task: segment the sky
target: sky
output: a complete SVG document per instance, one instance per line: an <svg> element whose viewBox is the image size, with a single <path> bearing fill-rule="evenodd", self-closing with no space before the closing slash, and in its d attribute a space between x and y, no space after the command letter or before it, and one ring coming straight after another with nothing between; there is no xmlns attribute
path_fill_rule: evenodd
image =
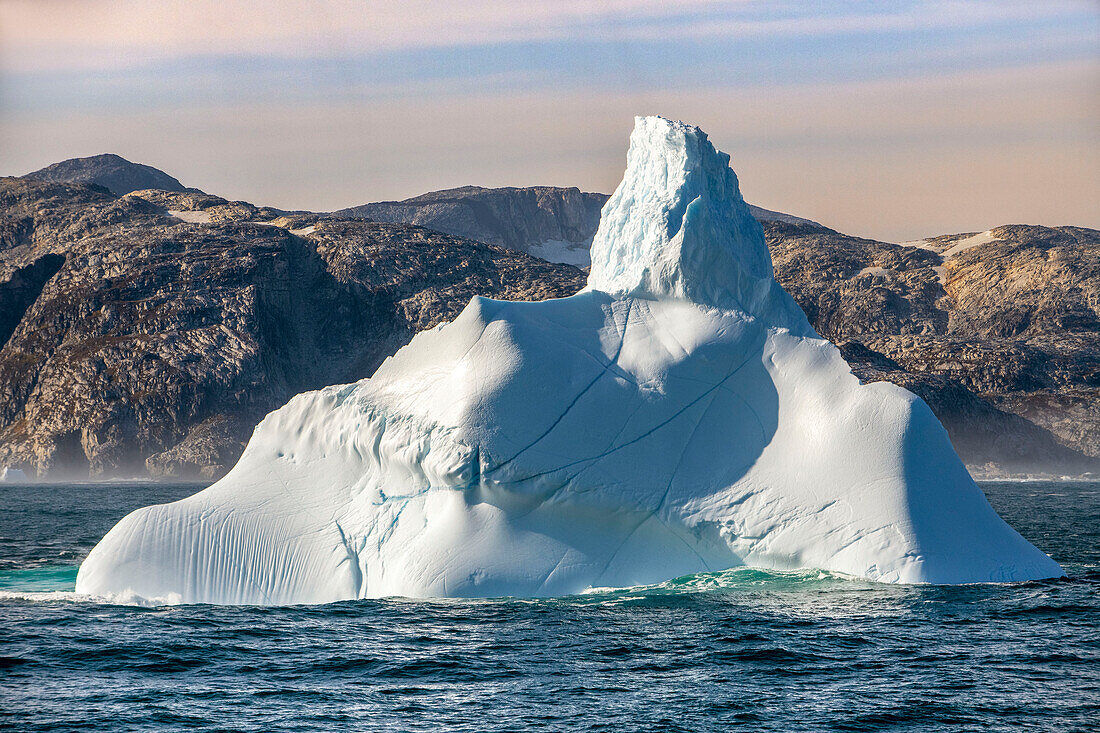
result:
<svg viewBox="0 0 1100 733"><path fill-rule="evenodd" d="M163 169L187 184L222 196L290 209L328 210L463 185L560 185L610 193L621 176L634 115L658 114L700 125L731 158L747 201L805 217L845 232L891 241L987 229L1007 222L1100 227L1100 0L922 0L887 2L700 0L691 3L642 0L406 0L402 2L194 0L0 0L0 175L19 175L66 158L110 152Z"/></svg>

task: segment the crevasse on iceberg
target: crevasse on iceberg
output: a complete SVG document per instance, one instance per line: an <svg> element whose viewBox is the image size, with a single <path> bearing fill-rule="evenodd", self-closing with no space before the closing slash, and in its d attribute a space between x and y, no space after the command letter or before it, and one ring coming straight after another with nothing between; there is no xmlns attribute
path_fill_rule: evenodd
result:
<svg viewBox="0 0 1100 733"><path fill-rule="evenodd" d="M945 432L923 401L887 382L860 386L835 347L817 336L794 301L775 283L763 233L742 200L730 162L694 127L653 117L636 119L624 180L606 206L593 246L589 286L573 297L536 304L475 298L454 322L418 335L366 381L299 395L260 423L236 468L215 485L181 502L137 510L112 529L81 566L76 590L96 594L124 593L194 602L280 604L385 596L555 595L601 586L627 586L744 564L776 569L819 568L882 581L950 583L1023 580L1061 575L1061 569L998 518L953 451Z"/></svg>

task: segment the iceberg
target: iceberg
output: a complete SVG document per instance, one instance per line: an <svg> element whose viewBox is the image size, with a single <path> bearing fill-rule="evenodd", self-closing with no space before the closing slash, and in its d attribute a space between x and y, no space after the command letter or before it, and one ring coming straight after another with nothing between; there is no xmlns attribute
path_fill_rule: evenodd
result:
<svg viewBox="0 0 1100 733"><path fill-rule="evenodd" d="M817 335L793 299L776 283L761 227L748 211L729 161L697 127L656 117L637 118L623 180L602 212L587 288L570 298L531 303L474 298L454 321L418 335L367 379L299 395L260 422L238 464L219 482L183 501L140 509L121 520L92 551L79 569L77 592L224 604L295 604L390 596L545 596L658 582L689 574L747 565L779 570L814 568L890 583L1008 582L1061 576L1061 568L997 516L951 447L947 434L927 406L913 394L888 383L860 384L834 346Z"/></svg>
<svg viewBox="0 0 1100 733"><path fill-rule="evenodd" d="M0 483L7 482L25 482L28 480L25 472L21 469L9 467L0 467Z"/></svg>

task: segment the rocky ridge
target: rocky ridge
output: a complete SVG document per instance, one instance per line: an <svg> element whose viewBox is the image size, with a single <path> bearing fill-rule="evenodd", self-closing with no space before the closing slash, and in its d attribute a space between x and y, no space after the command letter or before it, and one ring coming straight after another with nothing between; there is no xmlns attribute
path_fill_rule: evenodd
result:
<svg viewBox="0 0 1100 733"><path fill-rule="evenodd" d="M149 189L159 189L169 191L198 191L186 187L173 177L162 171L151 166L133 163L115 154L104 154L88 157L70 159L52 164L23 177L46 182L96 184L117 195L122 195L136 190Z"/></svg>

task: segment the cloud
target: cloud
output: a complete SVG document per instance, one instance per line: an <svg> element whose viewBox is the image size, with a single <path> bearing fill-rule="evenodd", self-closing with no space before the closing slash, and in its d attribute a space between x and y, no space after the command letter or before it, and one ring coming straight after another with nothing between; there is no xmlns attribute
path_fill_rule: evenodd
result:
<svg viewBox="0 0 1100 733"><path fill-rule="evenodd" d="M702 35L690 40L656 37L625 42L605 40L509 43L495 45L362 51L338 57L293 58L243 53L163 59L124 68L10 72L0 87L0 107L12 114L51 114L109 109L141 111L151 107L184 108L201 105L277 102L293 106L326 100L407 98L474 95L491 92L507 95L523 90L554 94L569 89L617 94L735 84L769 86L815 83L822 84L873 79L908 79L940 75L946 71L990 69L1098 58L1100 14L1091 22L1031 22L992 29L948 28L895 37L794 37L781 35L734 40L716 35Z"/></svg>
<svg viewBox="0 0 1100 733"><path fill-rule="evenodd" d="M947 27L955 28L1096 13L1096 6L1086 0L1049 0L1039 3L1016 0L928 0L900 3L808 3L753 0L693 0L684 3L653 0L544 0L538 3L509 0L404 0L400 2L354 2L350 0L278 1L210 0L5 0L0 6L0 40L4 70L11 72L71 69L114 69L191 56L258 55L292 58L342 57L416 48L438 48L542 41L595 40L633 41L655 39L803 37L845 33L883 33Z"/></svg>

